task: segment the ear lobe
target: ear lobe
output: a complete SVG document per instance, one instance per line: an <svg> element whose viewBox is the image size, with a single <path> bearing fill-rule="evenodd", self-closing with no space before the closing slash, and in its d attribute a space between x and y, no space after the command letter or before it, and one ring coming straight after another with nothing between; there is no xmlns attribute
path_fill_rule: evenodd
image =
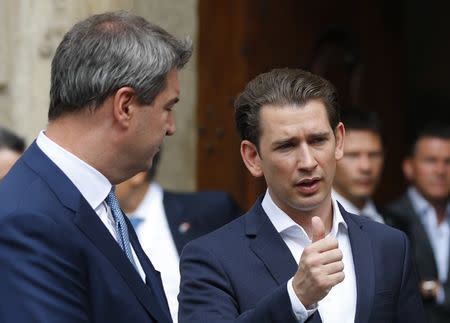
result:
<svg viewBox="0 0 450 323"><path fill-rule="evenodd" d="M344 152L344 144L345 132L345 128L342 122L340 122L337 126L334 132L335 138L335 158L336 160L340 160L343 156Z"/></svg>
<svg viewBox="0 0 450 323"><path fill-rule="evenodd" d="M240 150L243 161L247 168L254 177L259 177L263 176L263 172L261 168L261 160L257 149L255 145L251 142L247 140L243 140L241 143Z"/></svg>
<svg viewBox="0 0 450 323"><path fill-rule="evenodd" d="M132 108L135 101L135 91L130 87L122 87L116 91L113 97L113 111L114 119L124 126L127 126L132 116L133 110Z"/></svg>

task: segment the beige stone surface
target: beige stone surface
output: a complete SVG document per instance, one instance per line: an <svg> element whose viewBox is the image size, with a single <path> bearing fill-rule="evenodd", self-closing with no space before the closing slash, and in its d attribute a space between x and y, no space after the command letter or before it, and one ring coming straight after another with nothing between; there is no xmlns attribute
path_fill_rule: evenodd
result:
<svg viewBox="0 0 450 323"><path fill-rule="evenodd" d="M131 11L141 15L179 37L190 35L195 45L197 28L197 0L33 0L0 0L0 124L9 127L25 137L30 143L46 125L49 98L50 66L53 54L64 33L78 20L91 14L106 11L122 9ZM180 190L195 190L196 122L195 114L196 88L196 53L180 76L181 90L181 102L175 107L175 116L177 124L177 133L166 142L158 178L165 188Z"/></svg>

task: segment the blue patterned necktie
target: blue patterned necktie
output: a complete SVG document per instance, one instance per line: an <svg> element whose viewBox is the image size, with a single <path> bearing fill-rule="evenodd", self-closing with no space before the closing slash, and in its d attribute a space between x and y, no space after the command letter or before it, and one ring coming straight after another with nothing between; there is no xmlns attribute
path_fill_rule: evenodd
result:
<svg viewBox="0 0 450 323"><path fill-rule="evenodd" d="M109 206L111 210L115 224L115 229L117 236L119 244L122 249L134 267L137 268L135 263L131 249L128 233L127 226L124 217L124 215L120 207L116 196L114 190L114 186L109 193L105 201Z"/></svg>

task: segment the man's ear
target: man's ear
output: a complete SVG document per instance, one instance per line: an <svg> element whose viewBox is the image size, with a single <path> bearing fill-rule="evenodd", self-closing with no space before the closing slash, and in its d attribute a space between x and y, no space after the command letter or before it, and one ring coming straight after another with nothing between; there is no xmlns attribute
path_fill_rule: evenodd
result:
<svg viewBox="0 0 450 323"><path fill-rule="evenodd" d="M410 182L412 182L414 178L413 162L411 158L409 157L408 157L404 159L402 163L402 167L403 173L406 179Z"/></svg>
<svg viewBox="0 0 450 323"><path fill-rule="evenodd" d="M136 98L134 89L130 87L120 87L115 93L113 97L113 112L114 118L121 126L128 127L131 118L133 114L133 108L136 101Z"/></svg>
<svg viewBox="0 0 450 323"><path fill-rule="evenodd" d="M251 142L247 140L243 140L241 143L240 150L243 161L247 168L254 177L259 177L263 176L263 172L261 166L261 159L259 155L257 147Z"/></svg>
<svg viewBox="0 0 450 323"><path fill-rule="evenodd" d="M345 132L345 128L342 122L340 122L336 127L334 132L335 138L335 158L336 160L340 160L343 156L344 152L344 144Z"/></svg>

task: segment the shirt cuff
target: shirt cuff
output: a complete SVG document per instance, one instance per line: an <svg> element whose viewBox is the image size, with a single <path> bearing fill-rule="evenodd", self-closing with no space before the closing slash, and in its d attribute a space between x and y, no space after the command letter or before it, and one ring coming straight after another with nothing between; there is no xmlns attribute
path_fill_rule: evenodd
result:
<svg viewBox="0 0 450 323"><path fill-rule="evenodd" d="M293 277L287 282L287 289L291 304L293 312L298 322L301 323L305 322L317 309L318 308L317 304L313 304L310 308L306 309L304 305L301 303L294 290L292 285Z"/></svg>

